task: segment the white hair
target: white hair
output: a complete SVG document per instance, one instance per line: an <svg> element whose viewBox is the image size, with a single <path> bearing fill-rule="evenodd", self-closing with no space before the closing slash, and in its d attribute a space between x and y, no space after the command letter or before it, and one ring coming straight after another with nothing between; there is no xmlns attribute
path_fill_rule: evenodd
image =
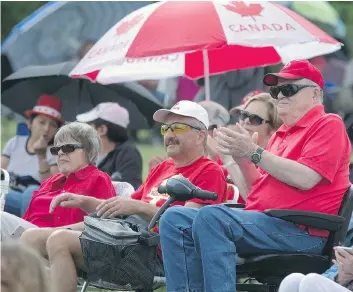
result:
<svg viewBox="0 0 353 292"><path fill-rule="evenodd" d="M77 122L72 122L66 124L59 129L54 138L54 145L70 143L71 141L75 141L82 145L87 154L88 159L90 164L95 164L101 146L100 139L98 135L96 130L92 127L85 123Z"/></svg>
<svg viewBox="0 0 353 292"><path fill-rule="evenodd" d="M320 89L320 100L322 104L324 100L324 93L320 86L316 83L311 80L307 79L304 78L304 79L299 80L301 81L300 84L313 86L321 88Z"/></svg>

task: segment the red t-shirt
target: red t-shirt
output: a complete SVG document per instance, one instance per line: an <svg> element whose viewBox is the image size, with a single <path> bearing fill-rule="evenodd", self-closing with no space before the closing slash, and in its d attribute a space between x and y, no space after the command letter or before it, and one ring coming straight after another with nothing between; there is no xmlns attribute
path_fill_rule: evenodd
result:
<svg viewBox="0 0 353 292"><path fill-rule="evenodd" d="M309 167L319 173L324 178L315 186L311 190L303 191L282 182L260 169L261 177L253 184L251 192L246 199L246 210L264 211L266 209L288 209L308 211L337 215L343 199L344 194L350 185L349 178L349 166L351 147L349 139L344 125L342 120L338 115L332 114L325 114L323 106L320 105L315 107L293 126L288 128L284 125L272 136L266 148L266 150L278 156L296 161ZM317 236L327 236L329 232L309 228L309 234Z"/></svg>
<svg viewBox="0 0 353 292"><path fill-rule="evenodd" d="M145 181L140 187L132 196L133 199L140 200L159 207L169 198L169 195L158 193L157 189L161 184L166 183L167 179L180 173L192 183L202 189L214 192L218 194L218 197L216 201L195 199L190 200L190 201L203 204L215 204L224 203L226 196L226 190L227 184L221 167L215 162L205 157L202 157L188 166L177 168L175 166L174 161L170 158L162 162L152 169ZM184 205L186 202L176 202L172 205Z"/></svg>
<svg viewBox="0 0 353 292"><path fill-rule="evenodd" d="M228 177L228 173L227 169L223 168L224 163L223 162L218 154L216 156L216 160L215 160L217 163L218 164L221 166L225 177L227 178Z"/></svg>
<svg viewBox="0 0 353 292"><path fill-rule="evenodd" d="M69 192L82 195L94 197L101 199L107 199L116 196L115 190L112 184L110 177L105 173L99 170L95 166L91 165L74 173L72 173L66 178L63 174L59 173L49 178L42 183L38 191L34 192L32 199L23 219L39 227L58 227L82 222L86 213L79 209L63 208L59 206L50 215L49 211L50 203L54 197L64 192Z"/></svg>

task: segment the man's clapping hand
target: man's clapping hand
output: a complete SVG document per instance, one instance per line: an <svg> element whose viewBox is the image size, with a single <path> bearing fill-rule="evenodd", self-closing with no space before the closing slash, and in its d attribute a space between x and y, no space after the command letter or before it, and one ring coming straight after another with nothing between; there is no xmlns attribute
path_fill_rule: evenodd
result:
<svg viewBox="0 0 353 292"><path fill-rule="evenodd" d="M248 132L238 123L232 129L221 127L216 131L216 139L218 143L217 151L221 154L226 155L231 155L235 160L238 158L246 158L250 159L251 156L255 151L257 147L258 133L254 133L251 137Z"/></svg>

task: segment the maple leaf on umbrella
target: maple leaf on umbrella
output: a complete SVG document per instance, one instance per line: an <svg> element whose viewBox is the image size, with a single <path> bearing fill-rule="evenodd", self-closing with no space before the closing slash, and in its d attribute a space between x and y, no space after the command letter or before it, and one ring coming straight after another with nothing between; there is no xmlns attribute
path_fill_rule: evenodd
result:
<svg viewBox="0 0 353 292"><path fill-rule="evenodd" d="M119 35L126 33L141 21L143 17L143 14L139 14L135 16L130 20L123 21L116 29L116 34Z"/></svg>
<svg viewBox="0 0 353 292"><path fill-rule="evenodd" d="M241 1L231 1L230 4L224 5L224 7L228 10L238 14L242 16L243 17L250 17L255 21L256 21L254 17L255 16L261 16L261 11L262 13L263 7L259 4L252 4L248 5Z"/></svg>

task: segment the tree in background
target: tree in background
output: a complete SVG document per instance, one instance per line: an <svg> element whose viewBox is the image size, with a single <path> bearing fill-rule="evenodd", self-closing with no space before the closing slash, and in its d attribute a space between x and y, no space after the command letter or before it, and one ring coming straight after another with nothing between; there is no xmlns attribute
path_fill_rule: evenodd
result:
<svg viewBox="0 0 353 292"><path fill-rule="evenodd" d="M330 1L330 3L337 11L341 17L344 22L348 25L353 25L353 5L352 1Z"/></svg>
<svg viewBox="0 0 353 292"><path fill-rule="evenodd" d="M48 1L5 1L7 2L1 1L1 42L8 35L11 30L13 26L20 22L33 12L39 8Z"/></svg>
<svg viewBox="0 0 353 292"><path fill-rule="evenodd" d="M350 52L350 56L353 57L353 2L351 1L330 1L330 3L337 11L341 17L346 26L346 32L347 30L346 37L347 35L346 39L348 46L349 44Z"/></svg>

